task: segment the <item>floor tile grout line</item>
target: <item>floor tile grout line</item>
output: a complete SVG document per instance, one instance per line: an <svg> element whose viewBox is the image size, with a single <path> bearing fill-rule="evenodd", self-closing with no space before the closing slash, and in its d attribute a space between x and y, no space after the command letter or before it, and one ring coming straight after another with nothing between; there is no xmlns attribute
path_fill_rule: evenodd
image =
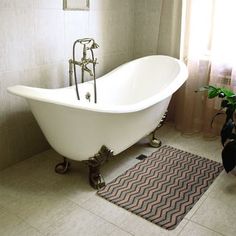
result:
<svg viewBox="0 0 236 236"><path fill-rule="evenodd" d="M128 231L127 231L119 226L120 225L117 225L114 223L99 215L84 207L78 204L78 206L79 206L90 213L94 215L107 222L111 224L117 228L118 228L125 232L134 236L136 236L134 234Z"/></svg>
<svg viewBox="0 0 236 236"><path fill-rule="evenodd" d="M213 190L214 192L215 185L220 184L218 182L220 181L220 177L222 179L223 174L224 176L224 171L221 171L221 172L216 178L211 185L208 192L207 196L208 197L206 198L211 197Z"/></svg>
<svg viewBox="0 0 236 236"><path fill-rule="evenodd" d="M95 215L109 223L110 223L123 231L134 236L136 235L134 234L133 233L122 228L118 225L116 225L116 224L97 214L84 207L80 205L79 205L80 207L88 211L94 215ZM190 220L184 219L187 221L188 221L183 227L183 228L188 224ZM137 217L139 217L143 220L148 222L150 221L148 221L143 218L139 216ZM160 226L156 225L156 227L158 227L164 230L166 230ZM136 216L138 215L133 214ZM182 230L181 228L180 233ZM150 222L150 223L154 224L151 222Z"/></svg>
<svg viewBox="0 0 236 236"><path fill-rule="evenodd" d="M206 200L207 200L208 196L209 195L206 195L204 200L202 200L202 201L192 215L189 220L190 222L191 220L196 213ZM202 198L204 195L203 193L203 195Z"/></svg>
<svg viewBox="0 0 236 236"><path fill-rule="evenodd" d="M194 221L188 220L187 219L188 223L185 224L185 225L180 231L177 235L180 235L182 231L186 228L189 223L191 222L200 226L206 229L216 233L223 236L227 236L219 232L205 226Z"/></svg>
<svg viewBox="0 0 236 236"><path fill-rule="evenodd" d="M110 221L103 217L93 212L85 207L81 205L80 204L82 204L90 200L91 197L92 199L92 196L87 199L88 200L83 201L83 203L78 203L75 201L71 199L66 196L64 196L66 199L72 202L79 207L85 210L93 215L94 215L105 221L110 224L111 224L117 228L121 229L123 231L134 236L135 236L134 234L128 231L127 231L119 226ZM41 231L40 232L41 234Z"/></svg>
<svg viewBox="0 0 236 236"><path fill-rule="evenodd" d="M45 236L47 235L44 233L38 228L32 225L27 221L23 218L17 214L15 214L17 218L19 218L21 220L30 227L35 229L40 235Z"/></svg>
<svg viewBox="0 0 236 236"><path fill-rule="evenodd" d="M0 205L0 207L1 207L8 211L8 213L15 216L16 217L28 226L36 230L40 235L45 236L46 234L41 232L38 228L32 225L20 216L10 209L2 205Z"/></svg>
<svg viewBox="0 0 236 236"><path fill-rule="evenodd" d="M191 220L189 221L200 226L204 228L212 231L220 235L225 236L227 235L223 234L222 233L215 230L211 228L201 224L193 220Z"/></svg>
<svg viewBox="0 0 236 236"><path fill-rule="evenodd" d="M88 199L87 199L81 203L78 203L72 199L71 199L65 195L62 197L64 198L68 201L72 202L79 207L83 209L96 216L110 224L111 224L117 228L118 228L123 231L131 235L135 236L134 234L125 230L119 226L98 215L86 208L81 205L82 204L90 200L93 196L88 197ZM38 231L41 235L47 235L39 229L34 226L33 226L20 216L17 214L16 214L18 218L22 220L28 225L32 227ZM56 220L59 220L65 216L61 216L61 217ZM46 192L42 194L44 195L44 196L48 194ZM40 181L39 183L36 179L37 183L42 184ZM14 214L16 213L11 210L12 214L14 213ZM49 227L51 225L50 223Z"/></svg>
<svg viewBox="0 0 236 236"><path fill-rule="evenodd" d="M181 233L189 223L190 221L191 220L185 219L187 222L180 231L180 232L177 233L177 236L181 234Z"/></svg>
<svg viewBox="0 0 236 236"><path fill-rule="evenodd" d="M136 235L134 234L133 233L122 228L118 225L117 225L114 223L110 221L103 217L102 217L99 215L84 207L78 204L80 207L88 211L94 215L95 215L109 223L110 223L123 231L134 236ZM187 222L183 227L184 228L189 222L189 220L185 219ZM137 217L139 217L143 220L148 222L150 221L148 221L143 218L139 216ZM164 230L165 230L165 229L158 225L155 226L158 227ZM116 206L114 203L115 207L117 207L119 206ZM133 214L136 216L138 215ZM151 222L150 222L150 223L154 224ZM179 230L182 231L182 230L183 229Z"/></svg>
<svg viewBox="0 0 236 236"><path fill-rule="evenodd" d="M45 236L48 234L46 232L42 232L42 230L41 230L35 226L34 226L21 216L13 210L9 209L10 208L2 207L11 212L9 213L14 215L21 220L26 224L31 227L35 229L40 235ZM78 204L72 200L64 196L64 197L67 201L72 203L78 207L85 209ZM64 217L66 216L64 215L62 216L61 216L56 220L58 221ZM49 227L55 223L53 221L52 223L47 226ZM43 196L47 195L46 191L42 196ZM73 210L72 210L68 213L70 214Z"/></svg>

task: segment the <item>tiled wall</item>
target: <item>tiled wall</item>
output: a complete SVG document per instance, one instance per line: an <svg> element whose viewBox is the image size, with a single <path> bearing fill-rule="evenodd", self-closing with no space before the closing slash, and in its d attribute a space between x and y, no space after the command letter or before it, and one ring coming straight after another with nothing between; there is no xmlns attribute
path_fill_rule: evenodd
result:
<svg viewBox="0 0 236 236"><path fill-rule="evenodd" d="M24 99L18 98L7 93L6 88L13 85L19 84L42 87L53 88L61 87L67 85L68 81L68 69L67 60L71 57L72 51L72 44L75 39L85 37L92 37L96 39L100 47L96 52L99 61L98 70L98 76L103 74L115 67L133 58L134 24L134 0L90 0L90 11L62 11L62 0L0 0L0 169L1 169L49 148L49 146L30 112Z"/></svg>
<svg viewBox="0 0 236 236"><path fill-rule="evenodd" d="M134 50L134 57L136 58L157 53L158 41L159 30L161 13L163 0L135 0L135 23Z"/></svg>
<svg viewBox="0 0 236 236"><path fill-rule="evenodd" d="M180 54L180 50L181 30L181 24L182 4L182 0L162 0L161 22L160 23L158 40L157 53L160 54L172 56L178 58L179 58Z"/></svg>
<svg viewBox="0 0 236 236"><path fill-rule="evenodd" d="M135 16L134 55L135 58L148 55L155 54L169 55L171 56L178 57L179 55L180 46L181 14L182 0L135 0Z"/></svg>
<svg viewBox="0 0 236 236"><path fill-rule="evenodd" d="M12 85L20 84L48 88L62 87L68 85L68 60L72 55L72 45L75 39L86 37L94 37L100 46L95 52L99 64L97 68L97 76L102 75L121 64L134 58L157 53L170 54L174 51L170 46L176 36L170 33L175 14L174 5L182 0L90 0L90 11L62 11L62 0L0 0L0 170L50 147L43 136L24 99L18 98L7 93L6 88Z"/></svg>

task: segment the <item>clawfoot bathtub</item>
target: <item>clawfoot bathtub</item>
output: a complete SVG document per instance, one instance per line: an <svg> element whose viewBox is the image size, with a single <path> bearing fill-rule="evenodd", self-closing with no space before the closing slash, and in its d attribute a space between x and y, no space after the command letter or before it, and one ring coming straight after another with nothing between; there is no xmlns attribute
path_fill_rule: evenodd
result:
<svg viewBox="0 0 236 236"><path fill-rule="evenodd" d="M172 95L187 79L187 70L185 65L180 61L171 57L158 55L154 55L137 59L122 65L105 75L97 79L97 104L93 103L93 82L89 81L79 85L80 100L77 100L74 86L57 89L48 89L36 88L18 85L8 88L9 92L27 99L32 112L50 145L60 154L69 159L80 161L86 161L90 167L90 182L96 189L105 185L99 171L99 167L106 159L123 151L150 133L157 127L166 111ZM68 166L67 159L65 159L64 166Z"/></svg>

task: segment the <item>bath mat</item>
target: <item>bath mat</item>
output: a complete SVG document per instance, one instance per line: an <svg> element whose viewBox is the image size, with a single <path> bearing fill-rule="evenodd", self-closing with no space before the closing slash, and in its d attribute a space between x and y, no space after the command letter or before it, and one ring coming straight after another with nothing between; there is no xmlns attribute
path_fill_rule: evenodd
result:
<svg viewBox="0 0 236 236"><path fill-rule="evenodd" d="M214 180L220 173L223 169L222 164L169 146L163 146L150 156L137 164L108 184L102 189L97 192L100 196L115 204L164 228L170 230L175 228L208 188Z"/></svg>

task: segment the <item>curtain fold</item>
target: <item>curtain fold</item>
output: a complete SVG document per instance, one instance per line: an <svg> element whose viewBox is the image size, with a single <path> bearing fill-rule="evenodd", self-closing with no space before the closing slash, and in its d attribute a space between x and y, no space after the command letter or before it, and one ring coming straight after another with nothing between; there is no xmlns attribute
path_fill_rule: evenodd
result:
<svg viewBox="0 0 236 236"><path fill-rule="evenodd" d="M225 116L217 116L214 121L211 128L211 121L214 115L219 111L221 100L217 98L211 100L207 98L206 94L201 92L195 93L198 88L207 85L211 85L221 87L226 87L236 91L236 68L235 64L236 60L236 36L234 23L236 22L236 13L235 15L236 4L236 0L185 0L183 6L182 12L184 21L182 23L181 59L186 62L189 72L189 77L187 81L177 93L175 96L174 105L175 109L174 116L174 121L177 129L186 134L190 134L198 132L203 132L206 137L212 137L220 134L220 131L224 121Z"/></svg>

